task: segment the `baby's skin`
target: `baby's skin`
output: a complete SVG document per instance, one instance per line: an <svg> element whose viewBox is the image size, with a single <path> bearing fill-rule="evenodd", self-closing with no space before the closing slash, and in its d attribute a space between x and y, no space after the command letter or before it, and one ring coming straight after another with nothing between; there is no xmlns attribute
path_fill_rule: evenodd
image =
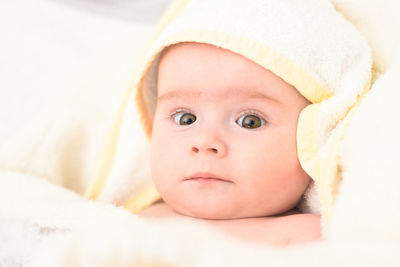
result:
<svg viewBox="0 0 400 267"><path fill-rule="evenodd" d="M182 215L176 212L169 206L166 203L162 202L153 205L140 213L139 216L143 218L156 220L163 219L191 220L211 226L239 240L260 244L266 244L278 246L284 246L314 241L321 239L320 220L320 216L313 214L302 214L294 210L276 216L264 217L256 217L236 219L216 220L195 218Z"/></svg>
<svg viewBox="0 0 400 267"><path fill-rule="evenodd" d="M158 69L157 106L153 122L151 149L151 173L153 181L164 203L155 205L144 211L141 216L194 218L201 220L233 235L247 239L281 245L318 239L320 235L320 218L315 215L294 213L293 210L301 199L310 182L310 178L300 165L297 154L296 142L297 120L302 109L310 104L295 88L270 71L243 56L221 48L201 43L181 43L167 48L161 56Z"/></svg>

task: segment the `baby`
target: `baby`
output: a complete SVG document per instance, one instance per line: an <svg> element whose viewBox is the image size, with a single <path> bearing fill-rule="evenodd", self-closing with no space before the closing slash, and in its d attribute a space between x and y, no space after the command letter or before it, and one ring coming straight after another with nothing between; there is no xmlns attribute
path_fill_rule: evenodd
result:
<svg viewBox="0 0 400 267"><path fill-rule="evenodd" d="M278 245L318 240L321 235L321 219L327 226L341 177L339 154L341 141L353 108L370 86L371 72L371 55L369 46L360 33L335 10L329 0L306 0L302 1L284 0L175 0L162 18L138 72L135 88L125 103L131 106L134 93L145 133L151 140L151 181L147 177L142 187L120 190L130 194L129 199L119 201L127 208L143 217L156 218L180 218L210 224L239 238ZM295 209L308 190L310 182L316 185L318 204L311 207L314 214L302 214ZM94 197L98 196L107 178L107 171L102 171L91 192ZM112 152L117 148L111 147L105 157L105 170L113 164ZM117 136L109 144L116 144ZM123 127L112 132L125 131ZM309 204L311 198L305 198Z"/></svg>
<svg viewBox="0 0 400 267"><path fill-rule="evenodd" d="M154 205L142 212L141 216L156 216L171 217L188 216L201 219L244 239L262 241L280 245L315 240L320 237L320 216L311 214L300 214L294 210L310 182L310 178L301 167L296 153L296 131L298 118L301 110L310 104L295 88L265 68L238 54L207 44L186 42L174 45L164 50L159 61L157 106L154 118L151 147L151 172L154 183L164 203Z"/></svg>

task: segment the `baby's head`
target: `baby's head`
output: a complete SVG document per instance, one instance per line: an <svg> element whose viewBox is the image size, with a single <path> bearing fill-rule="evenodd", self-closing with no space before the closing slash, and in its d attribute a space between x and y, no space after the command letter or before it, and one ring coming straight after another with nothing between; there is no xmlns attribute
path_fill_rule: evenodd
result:
<svg viewBox="0 0 400 267"><path fill-rule="evenodd" d="M311 179L315 182L321 204L306 201L308 207L314 212L330 213L341 177L339 153L350 112L369 87L371 75L371 53L368 45L359 32L336 11L329 0L292 1L288 0L255 0L250 3L240 0L176 0L167 11L157 28L156 33L140 67L136 84L136 102L144 129L152 144L151 168L153 181L162 198L178 212L192 216L206 218L237 218L274 215L289 210L300 200ZM152 182L139 197L135 195L137 210L159 198Z"/></svg>
<svg viewBox="0 0 400 267"><path fill-rule="evenodd" d="M292 208L298 203L311 180L300 165L297 154L296 143L296 131L300 111L310 103L292 86L265 68L239 54L207 44L186 42L174 45L163 51L158 68L157 106L153 122L151 150L151 172L154 183L164 201L179 213L195 217L217 219L254 217L274 215L284 212Z"/></svg>

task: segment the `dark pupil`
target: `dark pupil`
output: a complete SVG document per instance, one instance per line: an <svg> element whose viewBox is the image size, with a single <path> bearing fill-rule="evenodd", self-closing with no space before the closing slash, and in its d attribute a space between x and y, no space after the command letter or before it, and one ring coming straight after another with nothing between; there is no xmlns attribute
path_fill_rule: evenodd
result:
<svg viewBox="0 0 400 267"><path fill-rule="evenodd" d="M261 120L257 116L251 115L247 115L243 120L243 122L242 123L244 128L257 128L261 126Z"/></svg>
<svg viewBox="0 0 400 267"><path fill-rule="evenodd" d="M196 118L193 114L187 113L186 113L182 115L179 122L181 126L182 125L188 125L193 123L196 119Z"/></svg>

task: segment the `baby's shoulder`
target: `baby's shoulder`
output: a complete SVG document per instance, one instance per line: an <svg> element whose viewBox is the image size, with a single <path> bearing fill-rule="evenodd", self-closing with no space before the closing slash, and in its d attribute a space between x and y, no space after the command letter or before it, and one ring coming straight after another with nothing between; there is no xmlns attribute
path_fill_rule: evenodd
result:
<svg viewBox="0 0 400 267"><path fill-rule="evenodd" d="M311 214L292 214L294 215L289 215L281 217L275 222L281 224L281 227L284 227L289 237L288 239L290 244L297 243L302 243L321 239L321 218L319 215Z"/></svg>

